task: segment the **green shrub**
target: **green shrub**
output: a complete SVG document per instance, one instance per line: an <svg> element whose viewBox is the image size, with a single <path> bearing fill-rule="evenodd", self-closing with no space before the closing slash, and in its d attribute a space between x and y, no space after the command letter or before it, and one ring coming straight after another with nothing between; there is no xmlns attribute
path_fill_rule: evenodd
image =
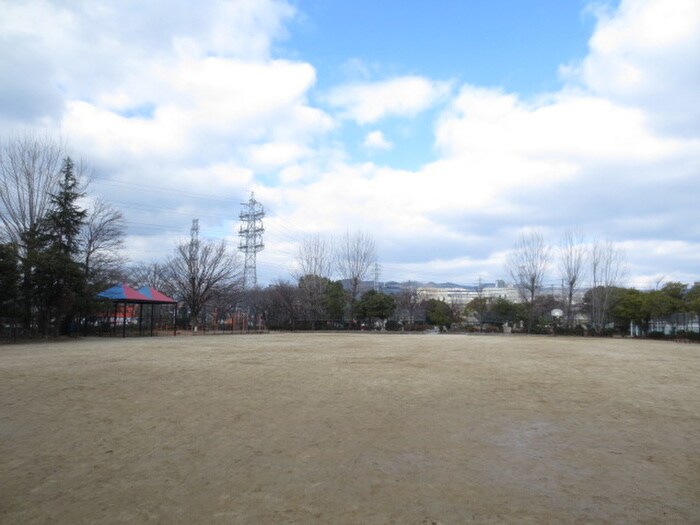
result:
<svg viewBox="0 0 700 525"><path fill-rule="evenodd" d="M388 331L399 331L401 328L401 326L397 321L393 320L388 320L385 325L385 329Z"/></svg>

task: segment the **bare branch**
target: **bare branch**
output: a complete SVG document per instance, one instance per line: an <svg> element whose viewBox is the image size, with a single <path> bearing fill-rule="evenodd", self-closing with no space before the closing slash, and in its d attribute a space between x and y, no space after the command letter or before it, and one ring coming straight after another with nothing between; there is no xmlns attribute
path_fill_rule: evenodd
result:
<svg viewBox="0 0 700 525"><path fill-rule="evenodd" d="M559 261L560 271L567 290L567 308L566 317L567 325L571 326L573 323L573 298L579 283L583 278L587 249L584 243L584 237L582 233L574 230L566 230L559 251Z"/></svg>
<svg viewBox="0 0 700 525"><path fill-rule="evenodd" d="M365 280L370 271L374 266L377 260L377 252L375 243L373 239L369 234L359 231L351 234L347 231L337 246L337 264L339 273L341 277L350 281L351 289L351 300L356 300L360 282Z"/></svg>
<svg viewBox="0 0 700 525"><path fill-rule="evenodd" d="M86 275L90 276L95 273L99 273L108 267L120 263L122 259L117 252L123 247L126 224L123 214L111 205L102 200L96 200L80 233L80 241Z"/></svg>
<svg viewBox="0 0 700 525"><path fill-rule="evenodd" d="M27 134L26 135L0 143L0 220L5 227L7 238L22 248L25 235L37 226L47 213L51 202L51 196L57 192L61 176L62 159L65 154L64 145L48 138Z"/></svg>
<svg viewBox="0 0 700 525"><path fill-rule="evenodd" d="M542 287L546 270L548 266L550 257L550 248L539 231L533 231L528 234L522 234L515 248L510 252L506 264L508 270L518 290L521 297L528 307L528 331L531 330L535 317L536 297Z"/></svg>
<svg viewBox="0 0 700 525"><path fill-rule="evenodd" d="M414 324L416 311L421 301L418 291L418 287L417 283L409 281L401 290L396 297L396 303L397 311L402 320L407 321L410 325Z"/></svg>
<svg viewBox="0 0 700 525"><path fill-rule="evenodd" d="M606 327L610 298L614 287L619 284L626 272L626 260L624 252L610 241L593 243L590 253L591 274L593 287L590 292L591 319L594 329L600 331Z"/></svg>
<svg viewBox="0 0 700 525"><path fill-rule="evenodd" d="M144 286L152 287L158 290L164 291L168 294L174 294L174 290L167 288L168 284L166 268L166 265L158 262L151 262L149 263L139 263L130 267L129 270L130 281L136 288L140 288Z"/></svg>
<svg viewBox="0 0 700 525"><path fill-rule="evenodd" d="M521 235L516 247L511 251L506 262L507 268L517 287L523 300L529 303L533 302L543 283L545 274L550 258L550 248L539 231L534 231L528 234Z"/></svg>
<svg viewBox="0 0 700 525"><path fill-rule="evenodd" d="M230 284L240 273L240 265L236 256L231 254L227 251L225 242L203 241L193 237L188 241L180 243L175 250L175 254L167 261L167 270L168 280L178 298L188 305L192 321L196 324L203 307L212 299L218 287Z"/></svg>
<svg viewBox="0 0 700 525"><path fill-rule="evenodd" d="M318 234L314 234L304 239L298 247L296 259L296 267L294 271L293 276L298 280L306 276L313 276L329 278L332 272L333 266L333 256L330 243Z"/></svg>

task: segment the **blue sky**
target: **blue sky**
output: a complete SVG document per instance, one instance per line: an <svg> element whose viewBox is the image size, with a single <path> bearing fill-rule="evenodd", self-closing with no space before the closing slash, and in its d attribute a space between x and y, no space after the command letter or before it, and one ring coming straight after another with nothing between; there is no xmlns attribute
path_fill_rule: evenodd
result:
<svg viewBox="0 0 700 525"><path fill-rule="evenodd" d="M405 75L420 75L449 82L491 86L518 93L524 97L533 97L561 88L559 65L584 58L595 18L584 2L541 1L533 3L505 1L446 1L442 2L396 1L377 2L365 1L343 3L312 0L295 2L300 14L290 28L290 38L279 45L279 55L310 61L317 70L316 92L320 93L339 84L385 79ZM362 146L364 127L345 123L341 130L345 144L355 158L389 163L393 166L408 169L434 159L432 125L441 107L437 106L415 116L409 124L399 118L385 123L386 135L397 139L391 151L374 151L370 156Z"/></svg>
<svg viewBox="0 0 700 525"><path fill-rule="evenodd" d="M560 64L584 57L588 40L595 20L591 13L586 14L586 3L578 1L564 2L551 0L535 2L493 1L452 1L432 2L391 0L387 1L330 2L319 0L308 0L295 3L303 14L293 27L291 39L281 45L281 53L288 52L284 44L293 50L291 55L312 62L318 70L318 88L323 88L357 78L359 71L352 69L350 61L362 61L368 73L383 77L408 74L426 75L435 78L453 79L485 86L497 86L527 95L557 88L559 84L557 69Z"/></svg>
<svg viewBox="0 0 700 525"><path fill-rule="evenodd" d="M566 229L579 229L590 243L609 240L628 255L626 283L646 288L661 280L700 281L700 184L700 5L694 0L548 1L441 1L205 0L192 5L164 0L148 2L108 0L92 3L30 0L4 3L0 26L0 124L4 138L29 129L59 135L94 168L91 194L105 198L124 211L129 225L126 253L134 262L164 259L188 232L191 220L198 217L203 236L226 239L235 247L239 204L253 191L266 208L266 248L257 259L261 282L290 277L298 244L312 233L331 239L361 229L376 237L384 279L463 282L507 278L503 262L521 234L537 228L556 247ZM546 281L560 281L555 256Z"/></svg>

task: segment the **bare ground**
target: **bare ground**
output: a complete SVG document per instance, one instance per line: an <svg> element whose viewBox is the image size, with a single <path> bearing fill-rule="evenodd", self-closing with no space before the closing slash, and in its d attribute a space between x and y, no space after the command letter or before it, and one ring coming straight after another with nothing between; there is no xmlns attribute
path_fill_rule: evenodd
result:
<svg viewBox="0 0 700 525"><path fill-rule="evenodd" d="M662 342L523 337L340 334L133 338L0 347L0 523L583 523L700 523L700 347Z"/></svg>

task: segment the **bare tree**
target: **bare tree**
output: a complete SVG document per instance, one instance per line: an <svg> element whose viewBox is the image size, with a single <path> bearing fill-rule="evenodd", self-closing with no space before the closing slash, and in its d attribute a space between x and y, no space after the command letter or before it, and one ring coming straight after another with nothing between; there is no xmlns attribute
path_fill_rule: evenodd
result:
<svg viewBox="0 0 700 525"><path fill-rule="evenodd" d="M330 243L318 234L314 234L304 239L300 244L297 251L296 260L296 266L293 275L297 280L308 275L330 278L333 268L333 258L332 247Z"/></svg>
<svg viewBox="0 0 700 525"><path fill-rule="evenodd" d="M189 241L182 242L176 247L174 255L167 260L167 278L174 291L174 295L188 306L191 325L196 327L203 309L218 287L228 284L240 275L240 265L238 259L227 251L225 241L201 241L198 237L193 235Z"/></svg>
<svg viewBox="0 0 700 525"><path fill-rule="evenodd" d="M39 137L27 134L23 136L0 143L0 219L5 227L5 234L7 239L17 244L21 250L26 248L27 236L31 231L36 231L50 207L52 195L57 193L61 179L61 167L65 153L63 145L45 137Z"/></svg>
<svg viewBox="0 0 700 525"><path fill-rule="evenodd" d="M529 303L533 302L542 285L550 256L550 248L539 231L534 231L528 234L522 234L516 246L509 254L507 260L507 268L523 300Z"/></svg>
<svg viewBox="0 0 700 525"><path fill-rule="evenodd" d="M168 285L167 265L157 261L147 263L141 262L129 267L130 282L137 288L145 286L151 287L170 294L174 294L174 290L165 290Z"/></svg>
<svg viewBox="0 0 700 525"><path fill-rule="evenodd" d="M209 302L213 310L215 325L220 326L227 319L231 319L235 314L236 310L240 305L244 295L242 283L241 279L234 279L226 282L225 284L216 286Z"/></svg>
<svg viewBox="0 0 700 525"><path fill-rule="evenodd" d="M297 287L290 283L281 279L279 279L267 288L268 295L268 312L267 310L268 321L279 326L289 327L294 330L299 311L299 303L298 299L299 291Z"/></svg>
<svg viewBox="0 0 700 525"><path fill-rule="evenodd" d="M483 325L485 324L487 316L489 312L489 307L490 303L489 298L485 296L484 291L485 287L481 278L480 277L475 291L476 297L467 304L464 310L465 313L470 312L476 317L479 322L479 332L483 332Z"/></svg>
<svg viewBox="0 0 700 525"><path fill-rule="evenodd" d="M361 231L358 231L353 234L347 232L339 242L337 246L337 265L340 276L350 282L351 301L357 300L360 283L365 280L377 261L377 252L375 243L372 237L368 234Z"/></svg>
<svg viewBox="0 0 700 525"><path fill-rule="evenodd" d="M15 243L21 268L21 284L19 289L22 305L22 322L26 329L32 326L32 318L40 301L35 292L36 276L35 268L39 260L39 256L44 244L48 215L54 203L54 198L61 190L60 185L64 178L62 171L65 150L62 144L47 137L26 134L0 143L0 220L4 227L0 232L3 241ZM55 288L44 282L46 291ZM53 262L49 259L43 259L44 263ZM74 188L76 193L80 194L80 188ZM72 172L79 180L79 173ZM39 272L42 276L47 272Z"/></svg>
<svg viewBox="0 0 700 525"><path fill-rule="evenodd" d="M117 252L123 247L126 224L123 214L105 201L97 199L91 209L79 235L84 269L87 278L92 282L96 276L103 275L123 262L123 258Z"/></svg>
<svg viewBox="0 0 700 525"><path fill-rule="evenodd" d="M397 310L401 319L406 321L412 326L415 322L415 315L421 301L419 296L417 283L410 281L404 286L403 286L396 298L396 302Z"/></svg>
<svg viewBox="0 0 700 525"><path fill-rule="evenodd" d="M296 259L296 265L293 275L297 279L301 303L308 319L315 323L324 316L324 310L325 296L333 267L332 249L330 243L317 234L303 240L298 249Z"/></svg>
<svg viewBox="0 0 700 525"><path fill-rule="evenodd" d="M522 234L515 248L509 253L506 263L507 268L517 288L522 299L528 306L528 331L532 328L535 312L535 299L541 288L550 258L550 248L539 231L533 231L526 234Z"/></svg>
<svg viewBox="0 0 700 525"><path fill-rule="evenodd" d="M562 279L566 286L566 318L567 326L571 327L573 323L573 299L580 282L583 278L587 250L584 242L584 238L582 233L572 230L567 230L564 234L563 238L559 251L559 265Z"/></svg>
<svg viewBox="0 0 700 525"><path fill-rule="evenodd" d="M625 254L610 241L593 243L590 253L590 259L592 283L590 294L591 322L596 331L603 330L607 322L608 311L610 306L610 300L614 287L618 285L626 272Z"/></svg>

